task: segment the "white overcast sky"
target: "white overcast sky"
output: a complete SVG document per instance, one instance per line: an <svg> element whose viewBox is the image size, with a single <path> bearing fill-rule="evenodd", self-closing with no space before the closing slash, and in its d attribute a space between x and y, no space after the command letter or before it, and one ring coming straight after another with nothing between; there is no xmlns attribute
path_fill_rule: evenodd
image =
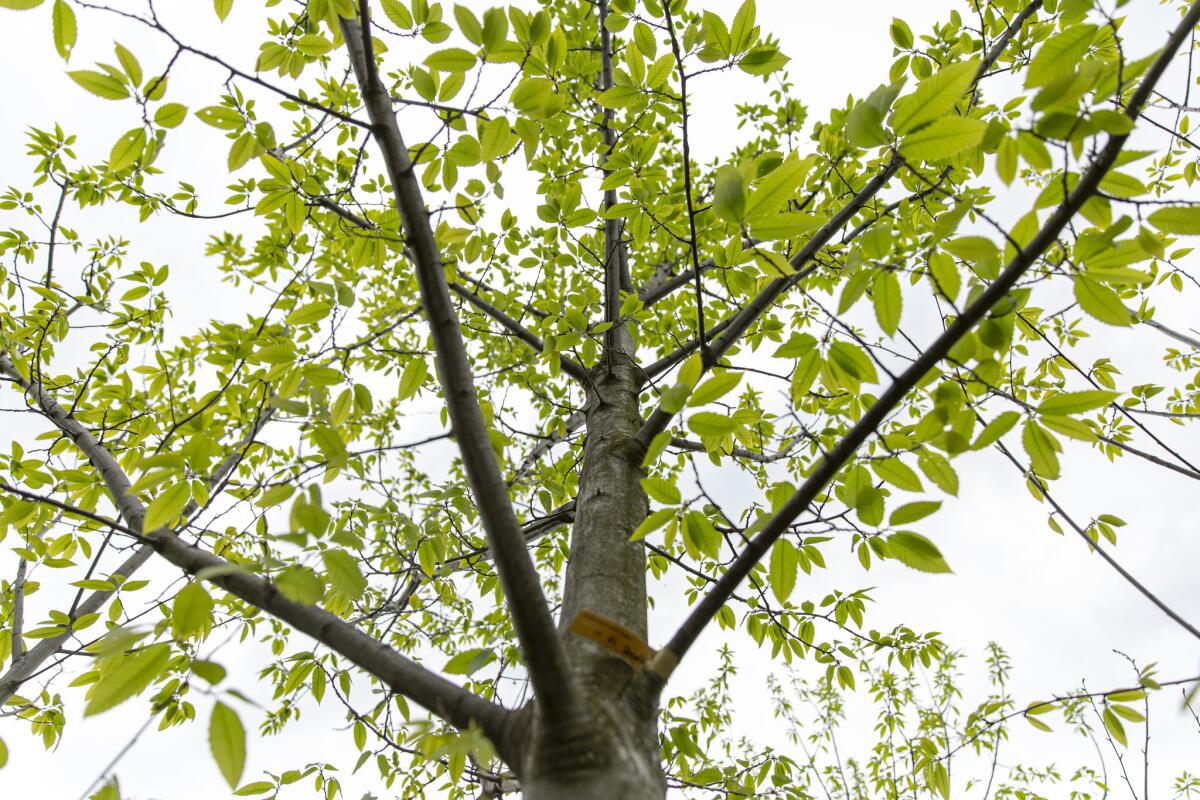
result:
<svg viewBox="0 0 1200 800"><path fill-rule="evenodd" d="M955 573L932 578L891 563L866 575L842 558L800 588L818 599L824 588L877 586L870 621L879 630L904 621L919 631L936 630L971 657L964 664L971 701L979 698L983 646L993 639L1009 649L1014 665L1013 695L1028 702L1081 683L1100 689L1129 682L1129 670L1116 649L1160 665L1160 678L1200 673L1200 647L1084 549L1078 538L1057 537L1045 526L1046 510L1032 500L1019 476L993 452L961 458L962 490L923 531L938 543ZM1195 482L1127 458L1109 467L1097 453L1069 443L1056 496L1081 520L1108 511L1129 521L1116 554L1122 563L1185 617L1200 622L1196 567L1200 560L1200 513ZM759 21L783 42L798 95L818 120L852 93L861 96L885 79L891 62L890 19L900 15L919 34L960 4L941 0L759 0ZM80 135L80 152L101 159L119 134L136 124L131 108L88 96L68 79L49 39L49 4L21 14L0 10L0 76L0 185L27 186L29 162L23 155L26 128L57 123ZM48 754L13 721L0 720L0 733L11 750L10 764L0 776L5 795L77 798L131 738L144 719L145 703L136 702L92 720L80 720L81 702L68 703L69 727L61 747ZM134 240L136 258L172 265L171 293L193 303L176 305L173 326L185 331L218 313L235 317L240 297L201 263L204 227L158 217L136 228L124 212L105 212L101 218ZM228 792L210 761L202 724L144 736L123 757L117 770L127 797L173 799L222 797ZM252 737L246 782L265 770L279 771L344 750L346 736L326 733L342 717L332 709L309 713L278 740ZM247 0L237 0L225 27L218 25L208 3L170 0L158 8L189 41L218 50L251 67L258 33ZM738 140L730 103L746 98L749 83L736 74L711 76L703 86L692 128L697 159L708 160ZM1163 797L1168 778L1185 768L1200 772L1200 735L1171 701L1160 702L1152 727L1152 784ZM80 13L80 41L71 69L109 58L114 37L130 46L149 69L171 55L161 44L128 28L116 29L108 15ZM774 664L744 647L739 657L738 728L766 741L774 729L763 687ZM1060 732L1051 736L1017 728L1019 734L1001 762L1036 761L1070 768L1089 756L1084 744ZM1164 342L1145 329L1090 344L1089 355L1109 354L1132 375L1140 368L1152 380ZM1140 56L1157 46L1175 19L1154 0L1134 0L1126 33ZM226 175L195 176L194 164L223 164L222 153L196 153L170 145L159 166L191 175L219 204ZM185 102L189 93L201 92L205 105L219 95L220 72L186 59L172 76L172 96ZM684 610L662 596L653 616L652 641L667 635ZM1187 453L1200 458L1200 437L1171 425L1156 425ZM678 692L704 679L710 655L686 661ZM1195 308L1164 309L1164 320L1182 329L1200 324ZM368 767L362 779L346 779L350 799L368 790L387 798ZM855 717L847 729L848 742L869 743L871 718ZM18 434L19 415L0 414L0 444ZM743 504L734 481L722 488L731 506ZM706 6L732 16L735 2L712 0ZM235 646L222 649L223 662L236 669ZM192 119L199 143L217 141ZM710 653L718 639L707 635L696 650ZM5 548L0 567L8 575L11 558ZM196 697L201 721L208 719L204 700ZM307 797L307 785L284 797ZM232 44L244 39L252 45L240 52ZM353 755L338 760L352 767Z"/></svg>

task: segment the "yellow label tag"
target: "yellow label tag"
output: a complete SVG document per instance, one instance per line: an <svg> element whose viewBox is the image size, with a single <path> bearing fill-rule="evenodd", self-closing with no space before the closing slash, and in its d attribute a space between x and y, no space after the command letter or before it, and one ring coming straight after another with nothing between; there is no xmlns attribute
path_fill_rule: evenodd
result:
<svg viewBox="0 0 1200 800"><path fill-rule="evenodd" d="M594 642L616 654L635 667L642 668L654 657L656 651L634 633L618 623L588 610L579 613L570 624L569 630Z"/></svg>

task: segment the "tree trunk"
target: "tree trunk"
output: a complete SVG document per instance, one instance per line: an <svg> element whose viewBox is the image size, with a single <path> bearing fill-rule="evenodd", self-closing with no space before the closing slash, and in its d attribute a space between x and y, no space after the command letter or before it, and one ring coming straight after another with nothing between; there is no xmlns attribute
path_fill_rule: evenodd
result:
<svg viewBox="0 0 1200 800"><path fill-rule="evenodd" d="M528 708L519 771L523 796L529 800L583 800L600 799L661 800L666 792L657 727L659 686L653 678L609 651L566 629L577 614L586 609L619 623L643 639L647 639L646 568L644 548L629 539L649 510L642 484L641 452L634 438L642 422L638 408L638 385L633 366L624 352L616 352L594 373L587 404L587 432L566 576L560 630L571 666L587 700L587 719L569 721L541 719L535 707Z"/></svg>

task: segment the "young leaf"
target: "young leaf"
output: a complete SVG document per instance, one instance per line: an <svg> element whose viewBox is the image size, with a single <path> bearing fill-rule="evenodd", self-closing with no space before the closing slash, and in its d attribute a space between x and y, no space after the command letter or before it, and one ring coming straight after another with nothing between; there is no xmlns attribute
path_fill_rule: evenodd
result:
<svg viewBox="0 0 1200 800"><path fill-rule="evenodd" d="M687 405L691 407L703 406L720 398L736 387L742 379L742 373L729 371L717 374L696 388L688 399Z"/></svg>
<svg viewBox="0 0 1200 800"><path fill-rule="evenodd" d="M448 674L463 675L470 675L495 660L496 656L494 651L484 648L466 650L458 653L451 658L442 669Z"/></svg>
<svg viewBox="0 0 1200 800"><path fill-rule="evenodd" d="M943 161L980 144L988 126L981 120L964 117L950 116L938 120L905 137L900 146L900 153L912 161Z"/></svg>
<svg viewBox="0 0 1200 800"><path fill-rule="evenodd" d="M322 552L322 558L326 571L327 576L334 589L352 599L359 599L367 588L367 581L363 576L357 562L350 554L343 550L331 549Z"/></svg>
<svg viewBox="0 0 1200 800"><path fill-rule="evenodd" d="M214 706L209 725L208 735L211 752L223 777L231 788L236 789L244 770L246 751L245 730L236 712L218 701Z"/></svg>
<svg viewBox="0 0 1200 800"><path fill-rule="evenodd" d="M931 573L950 573L951 570L938 549L930 540L918 534L910 532L897 532L887 537L887 550L892 557L913 569Z"/></svg>
<svg viewBox="0 0 1200 800"><path fill-rule="evenodd" d="M902 135L912 132L921 125L943 117L952 110L971 85L980 65L976 59L949 65L918 84L914 91L896 101L891 120L892 129Z"/></svg>
<svg viewBox="0 0 1200 800"><path fill-rule="evenodd" d="M111 75L93 70L78 70L68 72L68 76L84 89L104 99L117 100L128 98L130 94L124 83Z"/></svg>
<svg viewBox="0 0 1200 800"><path fill-rule="evenodd" d="M1124 305L1117 294L1111 289L1083 275L1076 275L1074 279L1074 295L1081 308L1092 317L1106 324L1126 327L1132 325L1132 314Z"/></svg>
<svg viewBox="0 0 1200 800"><path fill-rule="evenodd" d="M177 594L173 603L171 619L173 633L177 639L186 639L208 627L211 623L212 618L213 600L200 581L192 581Z"/></svg>
<svg viewBox="0 0 1200 800"><path fill-rule="evenodd" d="M122 658L101 674L91 689L84 710L85 717L103 712L138 694L162 673L170 658L170 650L167 644L161 643L149 646Z"/></svg>
<svg viewBox="0 0 1200 800"><path fill-rule="evenodd" d="M769 564L769 580L773 593L780 603L784 603L793 591L796 582L799 559L799 554L795 545L785 538L777 541L772 547Z"/></svg>
<svg viewBox="0 0 1200 800"><path fill-rule="evenodd" d="M77 35L76 18L74 12L65 0L55 0L52 15L52 20L54 41L57 52L64 60L68 60L76 42Z"/></svg>
<svg viewBox="0 0 1200 800"><path fill-rule="evenodd" d="M180 482L167 487L150 503L146 509L142 527L144 533L149 533L174 523L186 505L191 496L190 485L186 482Z"/></svg>
<svg viewBox="0 0 1200 800"><path fill-rule="evenodd" d="M1200 235L1200 206L1179 206L1158 209L1148 216L1149 223L1157 229L1166 233L1181 235Z"/></svg>
<svg viewBox="0 0 1200 800"><path fill-rule="evenodd" d="M872 282L872 295L874 307L879 324L890 337L897 331L902 312L903 301L900 283L895 273L890 270L886 270L877 274Z"/></svg>
<svg viewBox="0 0 1200 800"><path fill-rule="evenodd" d="M1081 413L1106 406L1119 396L1118 392L1095 390L1084 391L1056 394L1042 401L1037 408L1039 414L1048 415L1067 415Z"/></svg>

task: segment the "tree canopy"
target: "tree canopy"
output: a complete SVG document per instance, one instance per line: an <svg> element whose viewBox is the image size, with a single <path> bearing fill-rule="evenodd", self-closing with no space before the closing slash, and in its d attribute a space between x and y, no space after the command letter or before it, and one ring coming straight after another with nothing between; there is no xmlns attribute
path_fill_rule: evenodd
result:
<svg viewBox="0 0 1200 800"><path fill-rule="evenodd" d="M884 630L872 621L872 569L889 560L926 574L952 571L927 526L982 452L996 453L1049 524L1171 620L1180 641L1194 647L1200 630L1119 559L1125 521L1102 507L1070 509L1057 492L1068 448L1113 466L1134 458L1178 480L1200 480L1184 437L1200 415L1200 337L1189 329L1200 290L1188 237L1200 235L1196 143L1189 138L1199 0L968 0L930 31L891 21L892 69L822 119L810 119L777 35L760 24L754 0L719 15L690 0L545 0L504 7L400 0L218 0L202 8L257 49L200 41L162 4L0 0L0 9L39 15L83 102L130 125L116 141L29 119L30 174L0 194L0 366L8 405L0 461L0 658L4 732L57 744L73 718L139 702L158 729L202 724L215 766L238 796L287 797L298 782L333 800L350 770L376 772L378 793L406 797L731 797L1043 796L1108 796L1107 756L1064 777L1048 767L1004 766L999 749L1016 725L1104 739L1122 761L1159 689L1196 686L1189 676L1162 676L1134 653L1128 684L1014 698L1004 688L1010 660L998 644L987 653L988 697L962 695L958 647L916 619ZM296 763L262 775L244 769L255 732L286 738L313 706L342 708L358 763ZM793 732L788 741L756 742L729 734L738 651L776 659L783 677L763 690ZM715 160L693 156L695 106L703 100L735 115L740 135ZM836 746L847 703L861 692L878 706L873 748L847 755ZM164 219L195 225L206 243L159 263L140 256ZM694 695L671 690L705 648L712 678ZM222 660L230 647L266 654L259 674L234 674ZM1125 363L1094 345L1142 333L1150 344ZM1176 10L1171 31L1135 31L1141 6ZM752 99L708 96L707 83L723 73L754 89ZM74 49L85 38L113 44L105 62L84 63ZM1200 794L1200 776L1175 779L1180 796ZM822 571L839 587L814 593L808 576ZM95 796L123 796L107 774ZM204 146L172 151L184 133ZM217 173L225 194L202 191Z"/></svg>

